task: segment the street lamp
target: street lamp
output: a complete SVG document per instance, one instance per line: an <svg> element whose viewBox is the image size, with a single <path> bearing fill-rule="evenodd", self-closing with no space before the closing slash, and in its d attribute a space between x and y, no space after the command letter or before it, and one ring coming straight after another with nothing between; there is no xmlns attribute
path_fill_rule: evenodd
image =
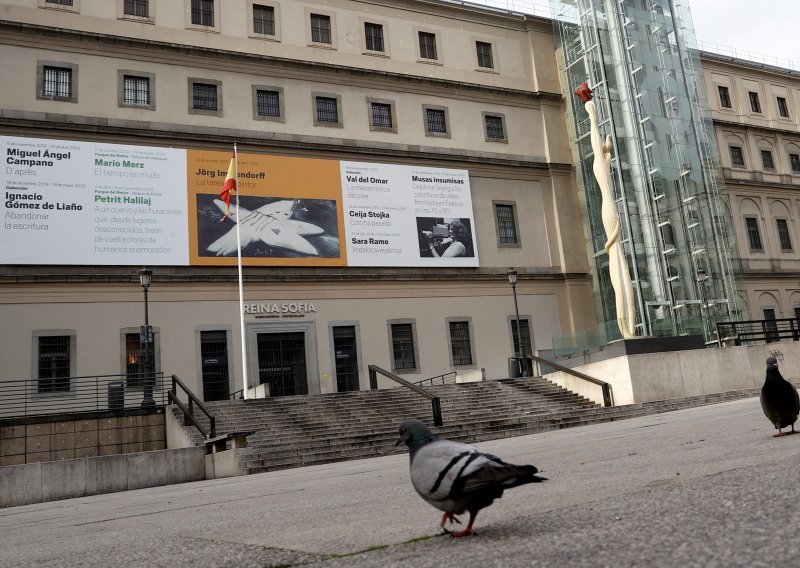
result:
<svg viewBox="0 0 800 568"><path fill-rule="evenodd" d="M147 268L142 268L139 272L140 281L144 294L144 312L145 324L140 331L140 342L144 343L145 348L142 385L143 385L143 399L141 405L144 408L155 407L155 402L153 396L154 378L151 366L151 348L153 341L153 335L149 324L148 307L148 289L151 283L152 277L152 271Z"/></svg>
<svg viewBox="0 0 800 568"><path fill-rule="evenodd" d="M697 279L702 297L701 315L703 322L704 333L706 334L707 340L710 340L711 332L709 328L708 305L706 291L706 283L707 277L704 269L702 266L697 269Z"/></svg>
<svg viewBox="0 0 800 568"><path fill-rule="evenodd" d="M519 376L525 376L522 364L522 341L516 288L518 272L512 267L507 272L508 280L511 286L514 300L517 337L517 347L515 355L519 372Z"/></svg>

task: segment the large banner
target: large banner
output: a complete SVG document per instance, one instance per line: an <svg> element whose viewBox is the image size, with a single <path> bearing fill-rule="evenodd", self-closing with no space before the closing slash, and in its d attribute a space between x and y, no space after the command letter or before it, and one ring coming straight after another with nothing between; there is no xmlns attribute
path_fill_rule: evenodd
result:
<svg viewBox="0 0 800 568"><path fill-rule="evenodd" d="M219 195L233 153L7 137L0 137L0 148L5 160L2 176L5 193L2 229L0 233L0 263L15 264L138 265L236 265L238 230L244 264L252 266L478 266L468 171L458 170L239 153L238 160L239 213L233 202L229 213Z"/></svg>

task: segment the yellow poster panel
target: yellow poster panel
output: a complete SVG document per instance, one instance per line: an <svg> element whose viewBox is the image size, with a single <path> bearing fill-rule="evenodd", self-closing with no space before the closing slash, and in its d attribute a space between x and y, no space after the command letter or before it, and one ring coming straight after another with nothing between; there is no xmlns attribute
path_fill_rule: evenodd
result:
<svg viewBox="0 0 800 568"><path fill-rule="evenodd" d="M237 265L237 223L240 236L243 264L250 266L347 266L339 161L238 153L238 186L239 208L237 217L236 197L232 197L230 209L226 215L226 207L220 196L233 152L187 150L190 265Z"/></svg>

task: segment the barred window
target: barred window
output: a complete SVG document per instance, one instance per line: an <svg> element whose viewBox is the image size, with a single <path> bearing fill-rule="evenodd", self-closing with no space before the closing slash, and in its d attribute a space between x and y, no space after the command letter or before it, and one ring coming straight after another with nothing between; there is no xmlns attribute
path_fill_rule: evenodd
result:
<svg viewBox="0 0 800 568"><path fill-rule="evenodd" d="M529 321L526 319L512 319L511 322L514 353L520 353L524 355L532 354L531 341L529 325ZM520 334L517 329L517 321L519 321L519 329L522 341L520 350Z"/></svg>
<svg viewBox="0 0 800 568"><path fill-rule="evenodd" d="M419 38L420 58L435 60L437 59L436 38L435 33L419 32Z"/></svg>
<svg viewBox="0 0 800 568"><path fill-rule="evenodd" d="M492 50L492 45L489 43L477 41L476 44L478 67L489 69L494 69Z"/></svg>
<svg viewBox="0 0 800 568"><path fill-rule="evenodd" d="M214 27L214 0L192 0L191 5L191 24L196 25Z"/></svg>
<svg viewBox="0 0 800 568"><path fill-rule="evenodd" d="M786 98L782 97L777 97L777 104L780 116L785 118L789 118L789 112Z"/></svg>
<svg viewBox="0 0 800 568"><path fill-rule="evenodd" d="M446 134L447 132L446 115L444 110L436 109L432 109L426 109L426 125L427 131L431 133Z"/></svg>
<svg viewBox="0 0 800 568"><path fill-rule="evenodd" d="M52 4L68 6L73 6L73 0L46 0L47 5L48 4Z"/></svg>
<svg viewBox="0 0 800 568"><path fill-rule="evenodd" d="M257 90L256 96L257 112L258 116L276 117L280 117L280 93L277 91L261 90Z"/></svg>
<svg viewBox="0 0 800 568"><path fill-rule="evenodd" d="M275 35L275 11L274 7L255 4L253 6L253 19L254 33L266 35Z"/></svg>
<svg viewBox="0 0 800 568"><path fill-rule="evenodd" d="M373 127L386 128L393 128L391 106L392 105L384 103L371 103L371 109L372 123Z"/></svg>
<svg viewBox="0 0 800 568"><path fill-rule="evenodd" d="M504 130L503 117L498 115L485 115L485 120L486 138L493 139L504 140L506 136Z"/></svg>
<svg viewBox="0 0 800 568"><path fill-rule="evenodd" d="M193 83L193 104L192 109L199 110L218 111L217 86L212 84L198 83Z"/></svg>
<svg viewBox="0 0 800 568"><path fill-rule="evenodd" d="M143 384L143 377L148 368L147 366L146 357L147 352L144 344L141 342L140 333L127 333L125 336L125 342L126 378L128 387L141 387Z"/></svg>
<svg viewBox="0 0 800 568"><path fill-rule="evenodd" d="M789 154L791 171L795 172L800 172L800 154Z"/></svg>
<svg viewBox="0 0 800 568"><path fill-rule="evenodd" d="M473 362L468 321L451 321L449 324L451 348L452 358L454 366L459 365L471 365Z"/></svg>
<svg viewBox="0 0 800 568"><path fill-rule="evenodd" d="M725 86L718 86L718 89L720 101L720 106L724 108L731 108L732 106L729 92L729 88Z"/></svg>
<svg viewBox="0 0 800 568"><path fill-rule="evenodd" d="M317 120L318 122L339 123L337 99L336 98L317 96L316 99L316 106Z"/></svg>
<svg viewBox="0 0 800 568"><path fill-rule="evenodd" d="M496 219L497 223L499 242L501 244L518 244L518 238L514 210L514 206L509 204L495 204Z"/></svg>
<svg viewBox="0 0 800 568"><path fill-rule="evenodd" d="M763 250L763 247L757 220L755 217L747 217L745 220L748 237L750 248L753 251L759 251Z"/></svg>
<svg viewBox="0 0 800 568"><path fill-rule="evenodd" d="M366 49L370 51L384 52L383 26L379 24L365 23L365 29Z"/></svg>
<svg viewBox="0 0 800 568"><path fill-rule="evenodd" d="M330 16L325 15L311 14L311 22L312 42L318 43L331 44L332 42L331 29L331 20Z"/></svg>
<svg viewBox="0 0 800 568"><path fill-rule="evenodd" d="M123 12L124 14L138 17L149 17L149 4L148 0L124 0Z"/></svg>
<svg viewBox="0 0 800 568"><path fill-rule="evenodd" d="M61 392L68 392L70 388L70 372L71 336L39 336L38 341L38 393Z"/></svg>
<svg viewBox="0 0 800 568"><path fill-rule="evenodd" d="M148 77L129 76L125 75L123 82L123 101L125 104L150 105L150 81Z"/></svg>
<svg viewBox="0 0 800 568"><path fill-rule="evenodd" d="M774 161L773 159L772 152L768 150L761 150L761 154L763 166L766 169L775 169Z"/></svg>
<svg viewBox="0 0 800 568"><path fill-rule="evenodd" d="M744 167L745 163L742 148L739 146L735 146L731 145L730 148L731 157L731 161L734 166Z"/></svg>
<svg viewBox="0 0 800 568"><path fill-rule="evenodd" d="M411 369L415 369L417 365L414 352L414 344L412 324L391 324L391 330L394 365L395 370Z"/></svg>
<svg viewBox="0 0 800 568"><path fill-rule="evenodd" d="M65 68L49 66L43 66L43 76L42 95L52 97L63 97L68 98L72 96L72 68Z"/></svg>
<svg viewBox="0 0 800 568"><path fill-rule="evenodd" d="M776 222L780 245L782 252L791 252L793 248L789 229L787 219L777 219Z"/></svg>

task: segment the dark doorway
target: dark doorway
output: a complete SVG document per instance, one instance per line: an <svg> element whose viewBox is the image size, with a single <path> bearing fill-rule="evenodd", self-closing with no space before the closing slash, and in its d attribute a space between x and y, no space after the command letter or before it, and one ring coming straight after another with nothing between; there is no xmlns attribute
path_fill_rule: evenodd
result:
<svg viewBox="0 0 800 568"><path fill-rule="evenodd" d="M228 368L227 331L221 330L219 331L201 331L201 358L204 401L227 400L230 395Z"/></svg>
<svg viewBox="0 0 800 568"><path fill-rule="evenodd" d="M305 335L302 331L295 333L258 333L257 338L257 345L259 372L259 382L268 384L270 396L284 396L308 394L308 389L306 369Z"/></svg>
<svg viewBox="0 0 800 568"><path fill-rule="evenodd" d="M356 335L354 326L338 326L333 328L333 337L335 356L337 388L338 392L352 391L356 391L360 390L359 380Z"/></svg>

